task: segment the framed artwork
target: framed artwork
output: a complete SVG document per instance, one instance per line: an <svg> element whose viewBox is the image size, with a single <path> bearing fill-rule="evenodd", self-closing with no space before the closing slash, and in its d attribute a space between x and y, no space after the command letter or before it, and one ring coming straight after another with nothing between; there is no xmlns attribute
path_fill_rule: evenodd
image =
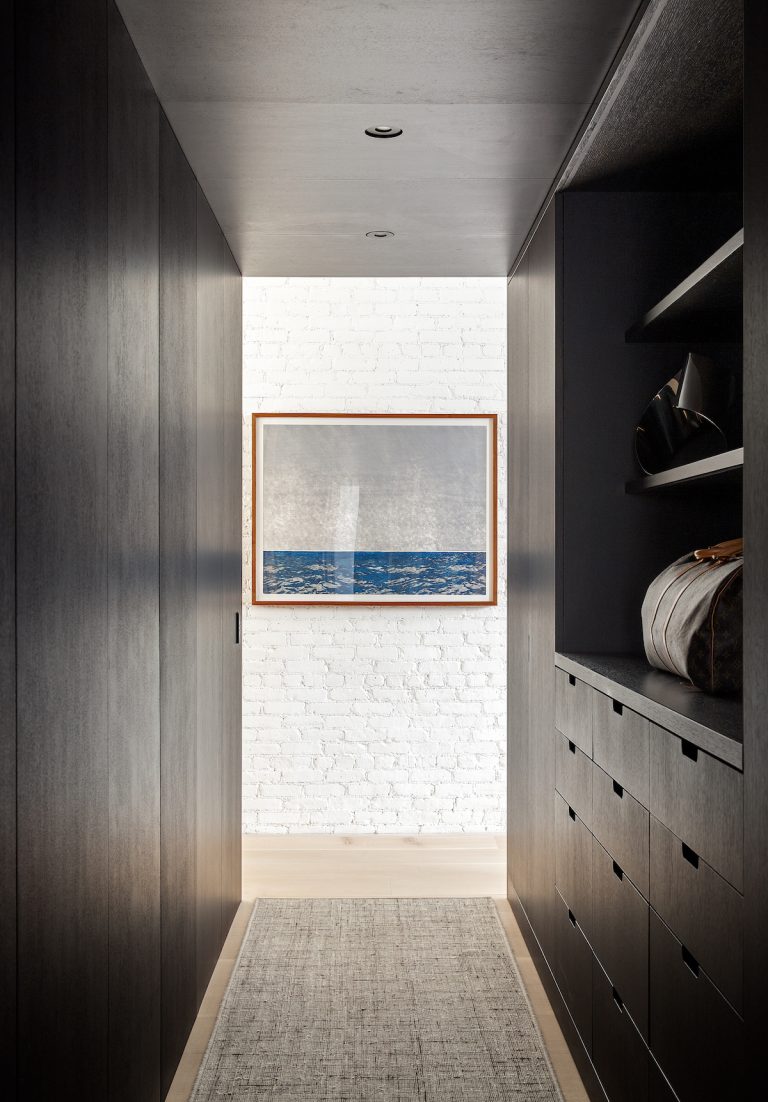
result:
<svg viewBox="0 0 768 1102"><path fill-rule="evenodd" d="M497 415L253 414L253 447L252 602L258 604L493 605L497 600Z"/></svg>

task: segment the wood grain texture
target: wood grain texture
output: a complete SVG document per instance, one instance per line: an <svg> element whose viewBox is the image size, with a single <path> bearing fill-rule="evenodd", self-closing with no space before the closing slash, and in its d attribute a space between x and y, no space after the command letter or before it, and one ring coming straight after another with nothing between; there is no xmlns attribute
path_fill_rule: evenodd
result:
<svg viewBox="0 0 768 1102"><path fill-rule="evenodd" d="M764 129L768 98L768 68L764 62L768 48L768 8L758 0L745 0L745 128L744 373L745 455L744 532L747 547L759 548L768 536L768 402L768 321L764 307L768 297L768 212L764 195L768 182L768 156ZM758 1099L763 1092L763 1061L765 993L768 988L768 855L768 739L768 679L765 674L768 650L768 562L765 555L746 553L744 579L744 702L745 712L744 755L745 845L744 886L745 908L744 1009L747 1033L749 1099Z"/></svg>
<svg viewBox="0 0 768 1102"><path fill-rule="evenodd" d="M593 712L597 696L592 689L582 681L560 669L556 669L554 674L555 682L555 721L557 729L570 740L574 742L589 758L593 756L593 731L594 721Z"/></svg>
<svg viewBox="0 0 768 1102"><path fill-rule="evenodd" d="M14 54L13 5L5 4L0 15L0 882L4 886L0 898L0 990L4 991L0 1005L0 1075L13 1099L16 1091L16 626L16 576L15 365L15 165Z"/></svg>
<svg viewBox="0 0 768 1102"><path fill-rule="evenodd" d="M222 944L223 851L222 818L223 773L223 618L222 614L224 515L224 436L222 334L222 284L220 230L198 185L197 194L197 590L197 770L196 871L197 893L197 997L201 1001Z"/></svg>
<svg viewBox="0 0 768 1102"><path fill-rule="evenodd" d="M619 993L595 958L593 962L593 1062L609 1099L624 1102L648 1102L649 1054L641 1036L630 1018L626 1005L621 1005L614 996Z"/></svg>
<svg viewBox="0 0 768 1102"><path fill-rule="evenodd" d="M597 840L593 839L592 885L593 895L592 947L600 963L620 995L638 1029L647 1040L648 1034L648 938L649 906L626 876L617 874L613 858Z"/></svg>
<svg viewBox="0 0 768 1102"><path fill-rule="evenodd" d="M592 822L592 800L593 768L592 761L572 742L556 731L554 736L555 740L556 770L555 781L556 789L590 830Z"/></svg>
<svg viewBox="0 0 768 1102"><path fill-rule="evenodd" d="M555 894L552 908L554 945L553 955L555 979L587 1053L591 1056L592 1048L592 984L593 954L575 917L559 894Z"/></svg>
<svg viewBox="0 0 768 1102"><path fill-rule="evenodd" d="M555 276L557 264L555 216L549 212L530 247L529 268L530 293L529 308L529 419L535 430L530 435L529 474L530 637L529 704L531 811L530 820L531 874L528 891L531 920L546 954L552 952L554 893L554 828L552 795L555 779L554 743L551 736L554 724L555 576L555 437L556 305Z"/></svg>
<svg viewBox="0 0 768 1102"><path fill-rule="evenodd" d="M650 818L650 902L669 928L693 953L714 983L740 1014L742 1009L744 898L702 860L689 854L686 859L681 840L664 827L655 817Z"/></svg>
<svg viewBox="0 0 768 1102"><path fill-rule="evenodd" d="M646 898L648 894L649 860L649 812L627 791L617 792L614 780L595 764L593 768L593 831L595 835Z"/></svg>
<svg viewBox="0 0 768 1102"><path fill-rule="evenodd" d="M702 968L696 976L683 957L683 947L651 909L650 918L650 1048L669 1080L681 1102L720 1102L727 1098L740 1099L745 1097L744 1039L742 1022L713 986Z"/></svg>
<svg viewBox="0 0 768 1102"><path fill-rule="evenodd" d="M224 238L220 235L220 252L222 271L222 338L224 463L222 493L224 506L223 527L223 585L221 597L223 662L222 788L223 840L222 898L223 932L229 928L242 899L242 781L242 465L243 443L242 390L242 294L240 274Z"/></svg>
<svg viewBox="0 0 768 1102"><path fill-rule="evenodd" d="M197 242L196 237L197 183L166 119L160 116L159 398L160 604L160 723L162 964L161 973L163 1090L167 1092L198 1007L196 968L196 884L197 534Z"/></svg>
<svg viewBox="0 0 768 1102"><path fill-rule="evenodd" d="M160 816L158 408L158 102L115 5L109 3L108 112L109 215L108 434L109 679L109 1097L117 1102L160 1100Z"/></svg>
<svg viewBox="0 0 768 1102"><path fill-rule="evenodd" d="M17 268L18 826L18 951L19 1097L101 1100L108 1097L108 746L107 350L107 8L96 0L77 0L63 7L33 0L16 8L17 106Z"/></svg>
<svg viewBox="0 0 768 1102"><path fill-rule="evenodd" d="M743 856L744 834L743 793L744 779L741 773L701 751L694 751L695 757L690 756L690 745L656 726L651 727L651 777L649 806L653 814L736 888L741 891L743 884Z"/></svg>
<svg viewBox="0 0 768 1102"><path fill-rule="evenodd" d="M585 937L590 941L592 937L593 913L592 853L593 839L591 832L560 795L554 794L555 844L555 887L574 914Z"/></svg>
<svg viewBox="0 0 768 1102"><path fill-rule="evenodd" d="M649 741L650 725L647 719L600 693L594 693L593 759L599 765L647 807L649 795Z"/></svg>
<svg viewBox="0 0 768 1102"><path fill-rule="evenodd" d="M692 692L688 683L665 672L651 668L644 657L612 654L586 654L570 655L557 653L556 660L557 665L598 690L648 718L655 723L738 769L742 768L743 709L741 699L730 697L712 697L700 692Z"/></svg>
<svg viewBox="0 0 768 1102"><path fill-rule="evenodd" d="M529 302L528 255L522 261L516 277L509 282L507 290L508 437L507 626L507 816L508 897L516 893L525 907L528 900L530 850L528 833L530 820L529 747L530 581L529 532L529 469L530 429L528 413L529 376Z"/></svg>

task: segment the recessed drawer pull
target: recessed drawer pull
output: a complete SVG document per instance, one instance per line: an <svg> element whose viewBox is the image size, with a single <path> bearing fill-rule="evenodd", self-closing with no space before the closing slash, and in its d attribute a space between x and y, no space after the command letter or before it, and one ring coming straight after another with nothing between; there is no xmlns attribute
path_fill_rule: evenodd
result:
<svg viewBox="0 0 768 1102"><path fill-rule="evenodd" d="M574 927L577 925L575 916L571 910L569 908L568 912L568 916L569 920Z"/></svg>
<svg viewBox="0 0 768 1102"><path fill-rule="evenodd" d="M698 748L688 741L684 739L681 742L681 751L684 756L695 762L698 760Z"/></svg>
<svg viewBox="0 0 768 1102"><path fill-rule="evenodd" d="M571 807L569 805L568 809L568 813L571 819L575 821L576 819L576 814L575 810Z"/></svg>
<svg viewBox="0 0 768 1102"><path fill-rule="evenodd" d="M576 751L576 747L575 743L569 740L568 745L569 751L575 755Z"/></svg>
<svg viewBox="0 0 768 1102"><path fill-rule="evenodd" d="M623 798L624 790L622 786L618 782L614 780L612 783L614 792L619 798Z"/></svg>
<svg viewBox="0 0 768 1102"><path fill-rule="evenodd" d="M576 684L576 678L574 675L570 674L568 676L568 681L570 686L575 686Z"/></svg>
<svg viewBox="0 0 768 1102"><path fill-rule="evenodd" d="M615 987L612 987L612 994L613 1000L620 1013L624 1013L624 1005L623 1001L620 996Z"/></svg>
<svg viewBox="0 0 768 1102"><path fill-rule="evenodd" d="M619 880L623 880L624 875L623 871L617 862L614 859L613 864L613 871L615 875Z"/></svg>
<svg viewBox="0 0 768 1102"><path fill-rule="evenodd" d="M688 846L683 841L681 844L683 858L688 862L697 870L699 866L699 856Z"/></svg>
<svg viewBox="0 0 768 1102"><path fill-rule="evenodd" d="M700 969L699 963L687 949L684 945L681 948L682 957L683 961L695 977L698 978Z"/></svg>
<svg viewBox="0 0 768 1102"><path fill-rule="evenodd" d="M618 715L622 717L624 708L623 704L613 699L612 704L614 713Z"/></svg>

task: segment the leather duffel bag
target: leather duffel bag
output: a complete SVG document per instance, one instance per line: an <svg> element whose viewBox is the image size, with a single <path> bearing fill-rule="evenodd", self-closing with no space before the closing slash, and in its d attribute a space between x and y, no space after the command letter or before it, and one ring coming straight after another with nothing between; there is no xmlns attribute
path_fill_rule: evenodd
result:
<svg viewBox="0 0 768 1102"><path fill-rule="evenodd" d="M683 556L657 576L648 589L642 607L642 620L645 651L651 665L686 679L699 688L710 693L734 692L742 689L743 540L737 539Z"/></svg>

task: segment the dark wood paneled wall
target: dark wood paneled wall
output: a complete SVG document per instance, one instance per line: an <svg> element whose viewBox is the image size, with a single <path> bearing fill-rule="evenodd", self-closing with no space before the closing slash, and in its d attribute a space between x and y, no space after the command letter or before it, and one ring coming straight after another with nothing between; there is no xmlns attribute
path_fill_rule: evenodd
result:
<svg viewBox="0 0 768 1102"><path fill-rule="evenodd" d="M160 662L161 787L162 1033L164 1092L170 1084L174 1054L181 1050L194 1020L197 1003L196 891L197 629L197 188L196 180L164 115L160 118Z"/></svg>
<svg viewBox="0 0 768 1102"><path fill-rule="evenodd" d="M744 397L745 463L744 534L746 545L744 607L745 664L744 669L744 725L745 830L744 891L745 912L744 997L750 1100L764 1097L765 992L768 987L768 823L768 677L765 670L768 653L768 557L764 552L768 539L768 343L768 208L765 197L768 180L768 150L765 139L765 120L768 107L768 9L762 0L745 0L745 96Z"/></svg>
<svg viewBox="0 0 768 1102"><path fill-rule="evenodd" d="M109 8L108 97L108 469L109 811L109 1098L123 1102L160 1097L160 850L159 589L159 414L158 391L159 241L158 211L159 104L116 7Z"/></svg>
<svg viewBox="0 0 768 1102"><path fill-rule="evenodd" d="M220 734L223 722L223 618L220 597L223 585L223 475L224 453L223 364L221 353L221 300L220 231L198 187L197 215L198 233L197 266L197 675L197 995L201 999L217 956L221 938L223 885L222 848L222 745Z"/></svg>
<svg viewBox="0 0 768 1102"><path fill-rule="evenodd" d="M530 804L529 768L530 742L529 722L530 570L529 538L530 520L529 495L530 464L529 385L529 255L526 251L516 277L508 283L507 298L508 362L508 442L509 500L511 506L508 513L508 611L509 625L507 662L508 738L507 803L507 855L508 895L516 892L522 901L527 902L530 858L529 838Z"/></svg>
<svg viewBox="0 0 768 1102"><path fill-rule="evenodd" d="M555 289L555 209L551 207L534 237L517 274L508 286L510 379L510 430L509 675L509 885L519 896L545 952L551 949L552 910L554 903L554 826L552 793L554 784L554 695L555 449L556 300Z"/></svg>
<svg viewBox="0 0 768 1102"><path fill-rule="evenodd" d="M33 0L15 10L16 71L2 67L2 162L0 166L0 632L0 832L3 1082L5 1097L158 1102L164 1097L240 896L240 651L233 628L240 605L240 276L227 245L166 120L112 0L78 0L62 9ZM198 693L198 668L205 668L204 693Z"/></svg>
<svg viewBox="0 0 768 1102"><path fill-rule="evenodd" d="M108 424L107 111L107 6L94 0L76 0L65 6L32 0L16 5L17 389L16 415L17 501L18 966L19 1098L75 1097L108 1098L108 650L107 433Z"/></svg>
<svg viewBox="0 0 768 1102"><path fill-rule="evenodd" d="M16 1040L15 1017L16 983L16 731L15 628L15 315L14 42L12 5L4 4L0 16L0 885L0 990L4 993L0 1003L0 1076L13 1094L16 1088Z"/></svg>

